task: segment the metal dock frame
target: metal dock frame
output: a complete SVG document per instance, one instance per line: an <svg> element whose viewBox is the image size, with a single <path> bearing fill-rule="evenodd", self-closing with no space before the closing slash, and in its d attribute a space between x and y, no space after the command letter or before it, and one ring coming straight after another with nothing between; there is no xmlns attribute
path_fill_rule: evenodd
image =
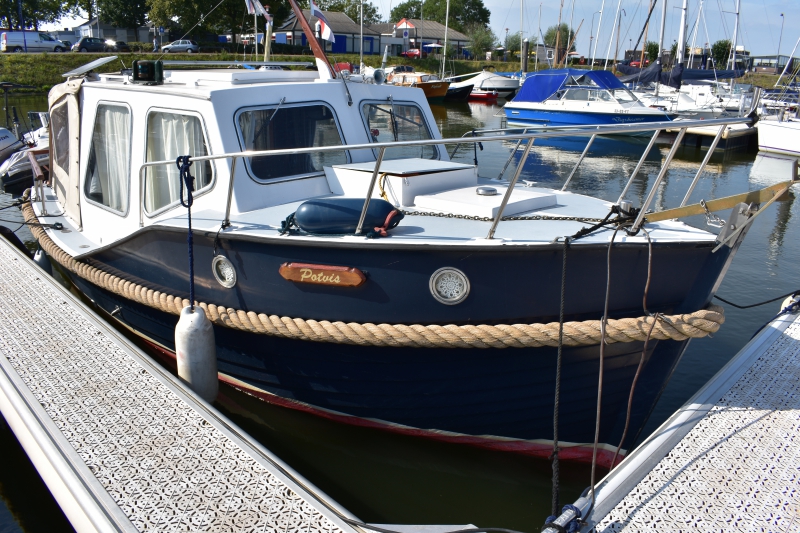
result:
<svg viewBox="0 0 800 533"><path fill-rule="evenodd" d="M94 313L5 240L0 238L0 298L5 312L0 323L0 410L76 531L116 532L198 530L351 533L358 531L343 520L356 518L253 439L99 319Z"/></svg>
<svg viewBox="0 0 800 533"><path fill-rule="evenodd" d="M585 515L581 532L598 531L750 531L763 528L772 531L795 531L800 525L796 496L800 487L797 470L800 466L800 364L800 314L782 315L764 328L681 408L668 419L616 468L597 484L594 509L590 497L583 496L573 504ZM570 508L556 520L563 527L576 516Z"/></svg>

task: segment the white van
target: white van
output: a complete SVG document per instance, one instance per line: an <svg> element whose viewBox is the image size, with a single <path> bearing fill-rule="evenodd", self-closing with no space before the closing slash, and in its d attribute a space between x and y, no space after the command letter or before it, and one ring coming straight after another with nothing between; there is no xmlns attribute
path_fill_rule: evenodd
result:
<svg viewBox="0 0 800 533"><path fill-rule="evenodd" d="M0 33L0 52L23 52L27 49L28 52L62 52L66 51L68 47L61 41L55 39L46 33L31 31L8 31Z"/></svg>

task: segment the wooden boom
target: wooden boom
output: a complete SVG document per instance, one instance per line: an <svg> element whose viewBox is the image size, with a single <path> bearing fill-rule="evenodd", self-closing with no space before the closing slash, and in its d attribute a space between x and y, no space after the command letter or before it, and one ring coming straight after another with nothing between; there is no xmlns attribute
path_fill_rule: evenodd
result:
<svg viewBox="0 0 800 533"><path fill-rule="evenodd" d="M654 222L702 214L706 213L706 207L709 212L719 211L732 208L740 203L761 203L773 199L776 195L780 195L786 192L789 187L799 182L790 180L783 182L758 190L717 199L705 202L705 207L699 203L657 212L649 214L645 217L648 222Z"/></svg>
<svg viewBox="0 0 800 533"><path fill-rule="evenodd" d="M304 16L302 11L295 0L288 0L297 19L300 23L316 59L320 60L326 65L330 72L332 78L336 78L336 73L332 67L324 51L320 45L315 35L308 22Z"/></svg>

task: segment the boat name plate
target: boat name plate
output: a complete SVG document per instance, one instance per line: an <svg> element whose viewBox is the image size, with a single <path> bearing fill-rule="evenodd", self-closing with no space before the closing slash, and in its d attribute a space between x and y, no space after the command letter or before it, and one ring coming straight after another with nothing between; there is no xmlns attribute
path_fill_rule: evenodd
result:
<svg viewBox="0 0 800 533"><path fill-rule="evenodd" d="M366 276L358 269L354 267L298 263L287 262L281 265L279 272L284 279L295 282L317 284L332 286L353 287L361 286L366 280Z"/></svg>

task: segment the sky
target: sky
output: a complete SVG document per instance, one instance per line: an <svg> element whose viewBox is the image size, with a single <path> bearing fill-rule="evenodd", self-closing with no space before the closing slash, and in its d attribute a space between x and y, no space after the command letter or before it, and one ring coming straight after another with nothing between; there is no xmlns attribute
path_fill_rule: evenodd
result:
<svg viewBox="0 0 800 533"><path fill-rule="evenodd" d="M610 48L609 56L614 56L616 44L616 31L613 27L619 2L622 21L619 41L620 57L636 40L643 27L649 6L649 0L563 0L562 21L568 23L572 16L572 27L577 30L581 25L576 41L576 52L590 58L596 42L596 57L605 57ZM800 37L800 0L741 0L740 28L737 42L756 56L777 54L779 43L781 55L789 55ZM530 38L537 35L539 25L543 34L549 26L557 25L560 0L484 0L484 4L491 12L490 26L502 43L508 29L509 35L520 31L520 3L522 3L522 29L524 37ZM687 24L688 28L687 45L703 46L722 39L731 39L734 28L736 0L703 0L702 16L697 26L699 0L688 0ZM666 0L668 4L665 28L665 48L669 48L678 36L682 0ZM662 0L658 1L651 19L647 40L657 41L661 20ZM402 0L371 0L384 19L388 19L391 8L399 4ZM69 27L82 23L64 20L54 27ZM783 30L781 34L781 12L784 16ZM800 46L794 55L800 58ZM538 17L541 5L541 23ZM700 31L694 32L696 25Z"/></svg>
<svg viewBox="0 0 800 533"><path fill-rule="evenodd" d="M800 0L741 0L740 37L736 40L755 56L777 54L781 25L780 13L784 13L785 20L781 42L781 55L788 55L800 36ZM529 38L538 34L540 4L542 35L548 26L557 25L560 0L484 0L484 4L491 12L490 26L502 43L508 27L509 34L520 31L520 2L523 3L522 25L523 35ZM612 35L612 28L619 0L590 0L564 0L562 21L569 22L574 2L573 29L577 28L583 22L576 40L576 51L590 58L590 35L598 43L596 57L605 57ZM732 39L736 0L704 0L700 30L695 41L697 47L723 39ZM629 49L642 30L649 6L649 0L621 0L620 12L624 9L619 47L621 58L623 49ZM668 0L664 43L667 49L677 40L682 0ZM661 18L662 2L658 0L651 22L647 40L657 41ZM688 45L692 42L692 30L695 26L700 0L688 0L687 24L689 28ZM379 9L383 17L387 18L392 5L396 6L402 0L371 0ZM594 14L594 24L590 31L593 14L603 9L602 23L598 37L597 29L601 14ZM616 43L616 31L614 31L609 55L613 56ZM800 46L795 54L800 56Z"/></svg>

